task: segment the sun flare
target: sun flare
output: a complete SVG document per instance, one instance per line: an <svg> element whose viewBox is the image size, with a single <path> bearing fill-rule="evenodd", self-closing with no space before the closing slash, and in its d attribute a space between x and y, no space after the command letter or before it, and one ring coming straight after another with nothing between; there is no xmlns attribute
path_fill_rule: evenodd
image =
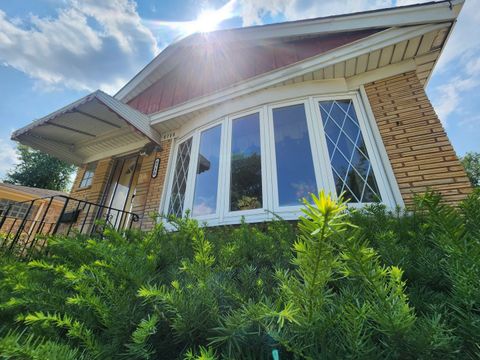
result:
<svg viewBox="0 0 480 360"><path fill-rule="evenodd" d="M187 35L195 33L207 33L218 29L223 21L230 19L235 16L235 12L236 0L230 0L219 9L205 9L199 13L196 19L188 21L172 21L150 20L146 22L153 28L168 28L177 31L183 35Z"/></svg>
<svg viewBox="0 0 480 360"><path fill-rule="evenodd" d="M207 10L209 11L204 11L199 14L197 18L192 25L194 32L204 33L216 30L218 26L224 19L215 11Z"/></svg>

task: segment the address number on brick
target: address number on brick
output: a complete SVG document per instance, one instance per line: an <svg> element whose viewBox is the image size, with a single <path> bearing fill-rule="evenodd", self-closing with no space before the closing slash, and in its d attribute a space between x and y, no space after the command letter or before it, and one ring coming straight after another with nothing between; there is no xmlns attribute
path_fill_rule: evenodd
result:
<svg viewBox="0 0 480 360"><path fill-rule="evenodd" d="M157 177L160 164L160 158L156 158L153 164L151 176L152 178L156 178Z"/></svg>

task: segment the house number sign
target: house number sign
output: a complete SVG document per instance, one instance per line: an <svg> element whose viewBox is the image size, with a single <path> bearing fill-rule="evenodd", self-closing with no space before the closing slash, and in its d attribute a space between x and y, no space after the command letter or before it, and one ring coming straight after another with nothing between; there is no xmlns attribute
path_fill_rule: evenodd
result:
<svg viewBox="0 0 480 360"><path fill-rule="evenodd" d="M156 158L153 165L151 176L152 178L156 178L157 177L160 163L160 158Z"/></svg>

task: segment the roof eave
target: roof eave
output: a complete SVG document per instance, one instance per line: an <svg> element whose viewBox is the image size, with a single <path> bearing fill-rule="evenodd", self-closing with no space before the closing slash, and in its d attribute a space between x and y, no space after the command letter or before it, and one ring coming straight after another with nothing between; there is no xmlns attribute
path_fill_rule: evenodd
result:
<svg viewBox="0 0 480 360"><path fill-rule="evenodd" d="M19 129L12 133L11 139L54 156L64 161L77 165L84 163L87 158L76 150L88 146L85 140L79 139L67 143L57 136L52 138L41 131L37 130L44 126L53 126L60 129L60 131L75 132L93 137L93 145L102 141L102 137L107 136L111 133L116 136L124 135L128 127L136 134L133 139L129 139L131 145L139 145L136 143L151 142L160 144L162 140L160 134L150 126L150 118L146 115L117 100L102 91L98 90L58 110ZM96 133L91 135L86 131L92 131L85 128L84 122L78 120L74 129L68 122L66 127L62 117L72 113L76 113L86 117L102 126L110 126L114 129L109 132ZM87 106L89 102L94 102L96 106L100 106L99 110L104 114L109 111L113 113L115 122L102 119L100 114L82 112L82 106ZM121 147L126 144L119 144L115 147Z"/></svg>

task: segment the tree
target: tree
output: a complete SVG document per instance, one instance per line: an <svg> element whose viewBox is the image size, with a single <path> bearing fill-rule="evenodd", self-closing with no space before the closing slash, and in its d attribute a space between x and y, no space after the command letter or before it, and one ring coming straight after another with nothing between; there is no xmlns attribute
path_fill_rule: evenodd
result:
<svg viewBox="0 0 480 360"><path fill-rule="evenodd" d="M53 157L49 155L22 145L18 145L17 150L20 161L7 175L4 181L7 183L13 184L53 190L66 191L69 183L70 176L75 169L75 167Z"/></svg>
<svg viewBox="0 0 480 360"><path fill-rule="evenodd" d="M461 161L473 186L477 187L480 186L480 153L474 152L468 152L465 156L461 158Z"/></svg>

